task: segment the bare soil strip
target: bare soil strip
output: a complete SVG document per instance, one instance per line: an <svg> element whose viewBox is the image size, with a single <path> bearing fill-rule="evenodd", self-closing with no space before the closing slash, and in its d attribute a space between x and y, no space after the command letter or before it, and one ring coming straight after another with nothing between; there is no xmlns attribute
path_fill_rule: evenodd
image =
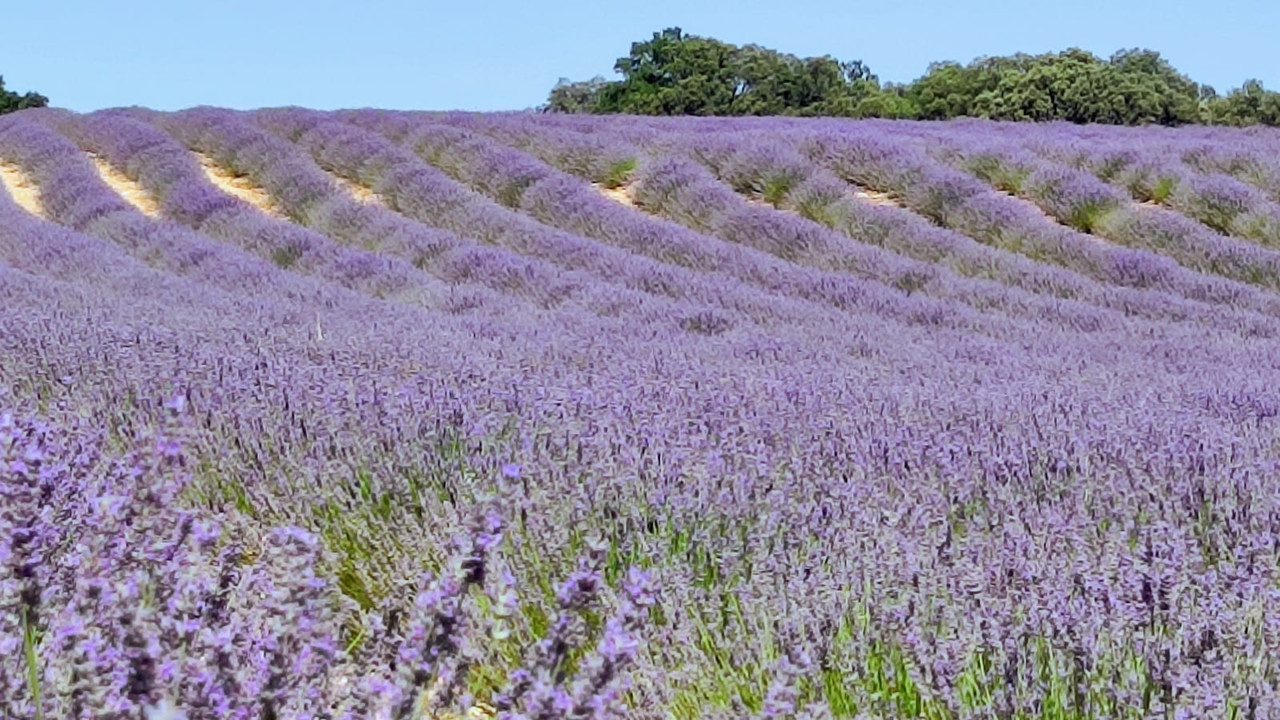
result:
<svg viewBox="0 0 1280 720"><path fill-rule="evenodd" d="M635 208L636 204L633 199L627 191L626 186L620 186L616 188L608 188L598 183L592 183L592 187L605 197L622 205Z"/></svg>
<svg viewBox="0 0 1280 720"><path fill-rule="evenodd" d="M288 220L287 215L278 209L268 193L253 182L250 178L237 175L219 165L211 158L201 153L194 153L199 161L206 176L220 190L249 204L264 213L277 219Z"/></svg>
<svg viewBox="0 0 1280 720"><path fill-rule="evenodd" d="M0 162L0 183L18 205L31 214L41 218L45 217L40 203L38 187L31 181L19 167L10 163Z"/></svg>
<svg viewBox="0 0 1280 720"><path fill-rule="evenodd" d="M157 218L160 214L160 204L140 184L119 171L97 155L89 154L89 157L102 180L127 202L148 217Z"/></svg>
<svg viewBox="0 0 1280 720"><path fill-rule="evenodd" d="M334 173L329 173L330 176L339 187L359 202L384 208L388 207L387 203L380 195L369 188L349 180Z"/></svg>
<svg viewBox="0 0 1280 720"><path fill-rule="evenodd" d="M871 190L862 186L854 185L853 192L853 196L858 199L873 205L894 207L899 208L904 208L902 203L888 193Z"/></svg>

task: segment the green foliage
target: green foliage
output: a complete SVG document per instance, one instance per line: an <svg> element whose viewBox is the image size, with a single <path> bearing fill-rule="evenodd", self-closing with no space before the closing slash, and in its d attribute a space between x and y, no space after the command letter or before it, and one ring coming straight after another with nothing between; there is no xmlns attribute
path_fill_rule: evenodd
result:
<svg viewBox="0 0 1280 720"><path fill-rule="evenodd" d="M937 64L910 86L908 94L918 105L921 119L943 119L964 116L1020 121L1068 120L1072 122L1134 125L1152 123L1174 125L1194 122L1198 120L1200 86L1176 71L1158 53L1148 50L1124 50L1105 61L1083 50L1070 49L1061 53L1034 56L1020 55L998 58L982 58L964 67L954 63Z"/></svg>
<svg viewBox="0 0 1280 720"><path fill-rule="evenodd" d="M594 110L599 92L608 83L603 76L597 76L589 80L574 82L562 76L551 91L546 105L542 108L542 112L567 113L588 113Z"/></svg>
<svg viewBox="0 0 1280 720"><path fill-rule="evenodd" d="M608 189L617 189L627 182L638 165L637 158L626 158L611 164L607 169L605 175L601 181L603 186Z"/></svg>
<svg viewBox="0 0 1280 720"><path fill-rule="evenodd" d="M1094 233L1104 226L1110 215L1115 209L1114 203L1094 202L1084 202L1073 208L1067 219L1067 224L1085 233Z"/></svg>
<svg viewBox="0 0 1280 720"><path fill-rule="evenodd" d="M1213 96L1204 101L1203 118L1205 123L1241 126L1261 124L1271 126L1280 126L1280 93L1267 90L1259 80L1248 80L1239 88L1231 91L1225 96Z"/></svg>
<svg viewBox="0 0 1280 720"><path fill-rule="evenodd" d="M302 250L296 246L290 245L275 250L272 254L272 259L275 264L283 269L289 269L302 257Z"/></svg>
<svg viewBox="0 0 1280 720"><path fill-rule="evenodd" d="M5 89L3 77L0 75L0 114L8 113L30 108L46 107L48 103L48 98L37 93L31 92L20 94Z"/></svg>
<svg viewBox="0 0 1280 720"><path fill-rule="evenodd" d="M38 658L38 648L40 644L40 632L32 621L30 609L24 608L21 612L22 616L23 642L23 658L26 671L26 681L37 712L37 718L43 719L42 707L40 702L41 698L40 665Z"/></svg>
<svg viewBox="0 0 1280 720"><path fill-rule="evenodd" d="M1026 180L1030 173L1027 169L1008 164L995 155L981 154L973 157L965 163L967 169L975 175L1002 191L1013 194L1018 194L1022 191Z"/></svg>
<svg viewBox="0 0 1280 720"><path fill-rule="evenodd" d="M859 101L852 116L863 118L911 119L919 119L918 106L906 95L907 86L887 85L879 91L869 94Z"/></svg>
<svg viewBox="0 0 1280 720"><path fill-rule="evenodd" d="M1166 176L1156 180L1156 185L1151 187L1151 196L1148 198L1157 205L1163 205L1169 201L1169 197L1176 190L1178 190L1178 178Z"/></svg>
<svg viewBox="0 0 1280 720"><path fill-rule="evenodd" d="M1079 123L1180 125L1192 123L1280 125L1280 93L1267 91L1254 79L1224 96L1179 72L1155 50L1123 49L1105 60L1076 47L1059 53L979 58L970 63L940 62L931 64L923 76L905 85L883 84L862 61L842 62L831 56L803 58L755 45L739 46L669 28L631 46L630 53L613 66L622 79L610 82L599 76L579 83L562 78L551 92L543 111L571 113L622 113L652 115L796 115L942 120L964 116L1016 121L1062 120Z"/></svg>
<svg viewBox="0 0 1280 720"><path fill-rule="evenodd" d="M880 90L877 79L861 61L842 62L830 56L801 58L756 45L739 46L682 32L681 28L669 28L631 46L630 54L617 60L614 69L623 79L605 83L601 77L577 84L563 79L553 89L544 110L555 112L589 112L659 115L855 115L859 102Z"/></svg>
<svg viewBox="0 0 1280 720"><path fill-rule="evenodd" d="M763 201L779 209L787 199L798 180L794 176L786 174L774 174L764 179L761 196Z"/></svg>

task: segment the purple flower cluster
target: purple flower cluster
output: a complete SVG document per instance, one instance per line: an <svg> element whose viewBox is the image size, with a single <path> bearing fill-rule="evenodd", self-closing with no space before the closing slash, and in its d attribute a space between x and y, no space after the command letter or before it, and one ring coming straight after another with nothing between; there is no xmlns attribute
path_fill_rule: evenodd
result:
<svg viewBox="0 0 1280 720"><path fill-rule="evenodd" d="M501 612L487 618L468 602L470 588L493 586L506 605L514 604L509 581L494 584L486 572L502 540L503 520L494 501L479 505L443 573L429 577L398 628L373 617L359 648L343 635L344 610L330 583L318 575L324 552L316 535L287 525L260 533L221 514L183 508L180 499L192 482L181 437L192 430L172 420L167 434L139 436L123 454L112 453L99 430L20 420L0 414L0 589L0 636L8 661L0 667L0 689L5 717L141 716L169 712L185 718L317 718L420 717L422 711L472 704L463 692L478 628L491 627ZM653 594L645 574L633 569L624 586L625 596L593 651L586 654L570 695L529 717L608 717L619 705L623 685ZM580 650L586 635L562 630L540 644L529 667L513 672L509 696L520 698L528 676L547 688L546 667L560 668L566 652ZM562 619L556 628L574 627L572 614L598 609L600 551L591 550L588 570L573 574L561 591ZM179 417L186 401L178 397L167 407Z"/></svg>

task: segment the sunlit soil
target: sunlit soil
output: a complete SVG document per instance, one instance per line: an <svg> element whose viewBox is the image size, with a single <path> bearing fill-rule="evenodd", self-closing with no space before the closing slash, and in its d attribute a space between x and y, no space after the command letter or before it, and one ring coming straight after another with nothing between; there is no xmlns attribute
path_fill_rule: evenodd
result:
<svg viewBox="0 0 1280 720"><path fill-rule="evenodd" d="M890 194L855 186L853 193L854 197L858 199L874 205L896 207L901 208L904 206Z"/></svg>
<svg viewBox="0 0 1280 720"><path fill-rule="evenodd" d="M15 165L8 163L0 163L0 182L16 203L25 210L39 217L45 217L40 203L38 187L28 179L24 172Z"/></svg>
<svg viewBox="0 0 1280 720"><path fill-rule="evenodd" d="M281 219L287 219L286 215L277 208L268 193L257 185L249 178L237 175L219 165L206 155L195 153L208 179L222 191L247 203L268 215Z"/></svg>
<svg viewBox="0 0 1280 720"><path fill-rule="evenodd" d="M369 188L349 180L336 174L330 173L330 176L338 186L359 202L384 208L388 207L387 203L380 195Z"/></svg>
<svg viewBox="0 0 1280 720"><path fill-rule="evenodd" d="M124 174L96 155L90 154L90 158L101 179L124 200L148 217L158 217L160 213L160 206L156 199L137 182Z"/></svg>
<svg viewBox="0 0 1280 720"><path fill-rule="evenodd" d="M592 186L605 197L620 204L630 207L636 207L636 204L624 185L614 188L609 188L597 183L593 183Z"/></svg>

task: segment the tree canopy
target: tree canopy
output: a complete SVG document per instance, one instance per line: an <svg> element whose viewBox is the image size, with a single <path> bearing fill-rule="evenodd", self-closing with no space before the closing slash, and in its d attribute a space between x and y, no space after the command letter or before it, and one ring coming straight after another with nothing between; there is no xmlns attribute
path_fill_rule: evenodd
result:
<svg viewBox="0 0 1280 720"><path fill-rule="evenodd" d="M583 83L560 79L543 109L550 112L668 115L807 115L933 119L968 117L1030 121L1063 120L1080 123L1177 125L1195 123L1280 125L1280 93L1266 90L1254 79L1224 96L1179 72L1155 50L1123 49L1105 60L1076 47L1059 53L979 58L967 64L940 62L929 65L925 75L905 85L883 84L862 60L843 62L831 56L801 58L757 45L739 46L669 28L631 46L630 53L616 61L614 69L622 78L610 82L600 75Z"/></svg>
<svg viewBox="0 0 1280 720"><path fill-rule="evenodd" d="M0 114L12 112L29 108L42 107L48 105L48 98L37 93L31 92L20 94L5 89L3 77L0 75Z"/></svg>
<svg viewBox="0 0 1280 720"><path fill-rule="evenodd" d="M651 39L632 44L629 55L618 59L613 68L623 79L610 83L599 77L580 83L561 82L553 90L547 106L551 111L647 114L658 115L768 115L784 113L822 115L850 113L859 100L878 88L878 81L860 61L843 63L830 56L803 59L756 45L737 46L717 40L684 33L679 27L655 33Z"/></svg>

